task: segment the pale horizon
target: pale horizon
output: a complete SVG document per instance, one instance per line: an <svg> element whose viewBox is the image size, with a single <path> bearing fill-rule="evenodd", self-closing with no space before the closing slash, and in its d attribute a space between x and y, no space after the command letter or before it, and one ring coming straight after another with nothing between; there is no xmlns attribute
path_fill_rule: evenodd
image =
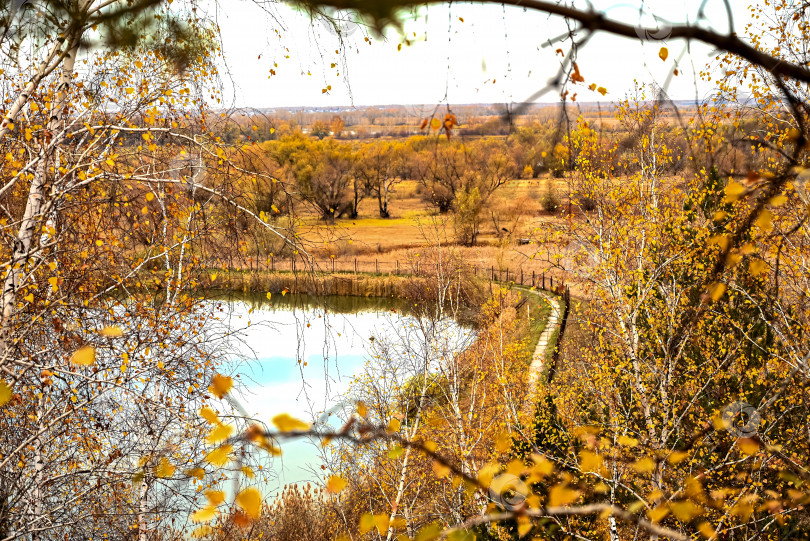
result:
<svg viewBox="0 0 810 541"><path fill-rule="evenodd" d="M472 4L430 5L404 21L401 33L392 28L386 29L384 40L352 22L343 25L347 47L341 48L339 40L326 23L283 4L275 6L274 20L250 2L240 2L212 13L221 30L225 62L221 73L225 108L367 107L371 106L429 104L473 105L524 103L557 72L560 56L555 49L569 50L569 41L544 46L541 37L565 32L564 20L517 8ZM632 40L598 33L579 53L578 62L586 83L568 87L580 104L612 103L632 92L635 83L664 85L668 77L672 78L666 92L673 101L701 101L713 93L714 84L699 77L713 59L708 46L692 44L687 52L683 40ZM653 1L648 8L658 16L674 23L691 21L699 2L684 0L680 2ZM599 2L596 8L606 10L611 18L653 26L655 19L619 5ZM706 7L721 30L726 20L720 1ZM559 95L550 90L535 103L559 104ZM594 82L608 91L604 97L586 87ZM669 58L664 62L658 57L661 46L668 48ZM740 12L735 27L739 33L744 29ZM411 46L401 41L405 33L411 40ZM679 76L671 75L677 65Z"/></svg>

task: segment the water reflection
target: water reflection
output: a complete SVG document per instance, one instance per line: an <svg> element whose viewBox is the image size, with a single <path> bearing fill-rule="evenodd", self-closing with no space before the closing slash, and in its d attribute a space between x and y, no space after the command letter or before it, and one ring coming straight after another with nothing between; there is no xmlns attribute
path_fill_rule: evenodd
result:
<svg viewBox="0 0 810 541"><path fill-rule="evenodd" d="M285 412L302 419L315 422L327 411L334 411L338 405L347 401L347 393L354 378L374 366L369 362L371 345L374 340L406 336L401 329L415 322L406 302L396 299L356 297L327 297L315 298L303 295L273 295L269 301L263 294L223 294L213 301L218 317L231 331L234 368L243 386L236 396L251 416L268 423L274 415ZM273 464L279 477L277 489L288 483L316 480L320 468L319 449L309 441L285 443L283 456ZM461 345L470 337L470 330L448 319L439 324L447 326L449 337Z"/></svg>

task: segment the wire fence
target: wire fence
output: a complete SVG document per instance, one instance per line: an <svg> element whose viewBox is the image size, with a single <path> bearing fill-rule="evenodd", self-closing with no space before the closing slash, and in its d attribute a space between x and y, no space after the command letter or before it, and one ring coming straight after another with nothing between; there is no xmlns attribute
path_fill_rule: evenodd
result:
<svg viewBox="0 0 810 541"><path fill-rule="evenodd" d="M448 271L449 266L422 260L386 260L357 258L349 259L344 258L340 259L336 258L307 262L291 257L272 257L267 260L264 269L275 272L290 272L307 271L339 273L357 273L398 276L416 275L420 276L433 275ZM520 285L550 292L562 296L567 289L564 278L557 273L547 273L534 270L515 269L506 267L486 266L466 264L462 268L476 277L499 283Z"/></svg>

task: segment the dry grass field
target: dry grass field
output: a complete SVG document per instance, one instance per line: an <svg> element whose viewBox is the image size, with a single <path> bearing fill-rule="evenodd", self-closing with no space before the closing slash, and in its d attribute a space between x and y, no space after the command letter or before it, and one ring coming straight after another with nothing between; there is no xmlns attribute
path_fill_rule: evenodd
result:
<svg viewBox="0 0 810 541"><path fill-rule="evenodd" d="M549 253L557 253L560 247L538 242L544 236L537 232L555 226L567 226L567 186L563 180L545 177L536 179L516 179L499 188L488 201L481 216L480 235L475 246L463 246L456 241L453 213L441 214L422 199L419 183L408 180L397 185L391 202L392 218L379 218L375 198L365 199L360 206L358 219L338 219L334 225L327 225L305 209L299 235L311 246L310 254L323 266L329 268L334 260L336 269L351 269L356 265L360 272L389 272L431 262L424 259L425 247L439 244L454 249L466 263L488 273L494 271L502 277L508 268L513 277L522 271L527 278L533 271L539 278L544 272L558 280L564 277L559 272L551 271L546 260ZM547 193L549 183L560 206L555 212L547 212L542 209L541 198Z"/></svg>

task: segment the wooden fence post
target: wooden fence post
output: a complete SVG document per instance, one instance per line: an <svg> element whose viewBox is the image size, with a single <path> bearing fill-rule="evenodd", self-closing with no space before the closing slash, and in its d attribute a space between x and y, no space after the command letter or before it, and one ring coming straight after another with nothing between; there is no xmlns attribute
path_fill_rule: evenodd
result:
<svg viewBox="0 0 810 541"><path fill-rule="evenodd" d="M532 274L532 288L536 287L535 286L535 272L533 269Z"/></svg>
<svg viewBox="0 0 810 541"><path fill-rule="evenodd" d="M379 263L378 259L375 259L375 273L378 274L379 274Z"/></svg>
<svg viewBox="0 0 810 541"><path fill-rule="evenodd" d="M354 261L354 272L356 273L358 272L358 268L357 259L355 256Z"/></svg>

